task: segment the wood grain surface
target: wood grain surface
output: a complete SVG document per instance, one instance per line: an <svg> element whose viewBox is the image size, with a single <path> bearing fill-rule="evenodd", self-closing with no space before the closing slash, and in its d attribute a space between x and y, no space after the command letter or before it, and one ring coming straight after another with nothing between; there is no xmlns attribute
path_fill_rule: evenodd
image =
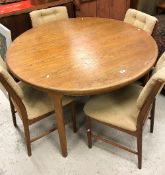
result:
<svg viewBox="0 0 165 175"><path fill-rule="evenodd" d="M85 95L111 91L126 85L138 79L148 72L155 62L157 57L158 51L157 46L153 38L143 31L121 21L101 18L76 18L52 23L31 29L20 36L12 43L7 53L7 64L14 75L21 80L26 82L36 87L55 92L71 95Z"/></svg>

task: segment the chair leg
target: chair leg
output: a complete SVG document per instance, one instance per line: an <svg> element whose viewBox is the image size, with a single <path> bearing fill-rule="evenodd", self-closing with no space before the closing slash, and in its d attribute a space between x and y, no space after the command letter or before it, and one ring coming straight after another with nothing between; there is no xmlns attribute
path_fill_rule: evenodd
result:
<svg viewBox="0 0 165 175"><path fill-rule="evenodd" d="M11 110L13 123L15 127L17 127L17 123L15 113L15 109L10 97L9 98L10 106Z"/></svg>
<svg viewBox="0 0 165 175"><path fill-rule="evenodd" d="M151 114L150 127L150 133L153 133L154 125L155 109L155 100L154 100L151 111L150 116Z"/></svg>
<svg viewBox="0 0 165 175"><path fill-rule="evenodd" d="M88 142L88 147L91 148L92 148L92 138L91 125L91 120L87 115L86 117L86 127Z"/></svg>
<svg viewBox="0 0 165 175"><path fill-rule="evenodd" d="M141 169L142 167L142 131L140 131L137 136L137 144L138 158L138 168Z"/></svg>
<svg viewBox="0 0 165 175"><path fill-rule="evenodd" d="M71 104L71 116L72 120L73 132L76 133L77 132L76 119L75 105L75 104L73 101Z"/></svg>
<svg viewBox="0 0 165 175"><path fill-rule="evenodd" d="M31 156L32 155L31 150L31 146L30 137L30 133L28 124L23 124L24 126L25 140L27 148L28 156Z"/></svg>

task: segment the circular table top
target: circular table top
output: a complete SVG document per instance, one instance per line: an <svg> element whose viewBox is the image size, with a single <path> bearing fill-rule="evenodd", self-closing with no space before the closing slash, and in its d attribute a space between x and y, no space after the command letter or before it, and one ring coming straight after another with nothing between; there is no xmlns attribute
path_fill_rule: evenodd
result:
<svg viewBox="0 0 165 175"><path fill-rule="evenodd" d="M99 93L113 90L126 85L136 80L144 75L154 64L156 60L158 52L157 46L152 37L143 31L121 21L99 18L76 18L67 20L55 22L31 29L20 36L12 43L7 53L7 63L12 73L21 80L26 82L31 85L38 87L44 90L48 90L70 95L82 95Z"/></svg>

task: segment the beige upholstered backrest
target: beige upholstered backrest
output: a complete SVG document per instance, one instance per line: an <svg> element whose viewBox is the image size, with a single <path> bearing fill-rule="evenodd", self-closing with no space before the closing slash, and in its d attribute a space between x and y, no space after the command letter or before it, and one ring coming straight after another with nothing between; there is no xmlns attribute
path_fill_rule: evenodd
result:
<svg viewBox="0 0 165 175"><path fill-rule="evenodd" d="M159 70L160 69L163 67L165 67L165 51L159 59L155 67L155 71Z"/></svg>
<svg viewBox="0 0 165 175"><path fill-rule="evenodd" d="M4 69L0 64L0 82L1 82L3 86L10 95L12 89L17 95L18 96L21 98L23 97L23 92L19 85L18 85L12 77L8 72L6 69Z"/></svg>
<svg viewBox="0 0 165 175"><path fill-rule="evenodd" d="M137 100L137 105L140 110L141 108L145 102L148 97L149 97L150 93L152 93L153 88L155 85L157 81L163 82L162 86L157 93L159 93L162 88L163 88L163 84L165 83L165 53L164 53L159 60L156 66L156 70L152 76L143 89L140 94Z"/></svg>
<svg viewBox="0 0 165 175"><path fill-rule="evenodd" d="M6 64L0 55L0 66L2 66L6 71L7 69L7 68ZM1 83L0 81L0 90L4 93L7 98L8 96L8 95L6 91L6 90Z"/></svg>
<svg viewBox="0 0 165 175"><path fill-rule="evenodd" d="M32 22L32 26L35 27L39 26L43 24L59 20L67 19L68 17L68 15L66 7L62 6L57 6L59 7L54 7L46 9L37 10L30 13L31 20Z"/></svg>
<svg viewBox="0 0 165 175"><path fill-rule="evenodd" d="M131 24L136 27L141 29L145 31L149 34L151 35L154 29L156 22L158 21L157 18L156 18L152 16L137 10L133 9L128 9L125 16L124 22Z"/></svg>
<svg viewBox="0 0 165 175"><path fill-rule="evenodd" d="M0 55L0 66L1 66L5 69L7 70L7 68L6 64Z"/></svg>

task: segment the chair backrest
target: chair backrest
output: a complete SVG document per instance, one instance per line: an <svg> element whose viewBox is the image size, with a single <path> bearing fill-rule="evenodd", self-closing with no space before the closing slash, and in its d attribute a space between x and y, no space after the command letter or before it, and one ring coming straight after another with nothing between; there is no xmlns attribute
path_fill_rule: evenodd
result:
<svg viewBox="0 0 165 175"><path fill-rule="evenodd" d="M162 68L163 67L165 67L165 52L164 52L157 62L157 64L156 64L154 72L155 72Z"/></svg>
<svg viewBox="0 0 165 175"><path fill-rule="evenodd" d="M148 112L149 111L152 104L155 99L155 98L159 93L162 89L165 83L165 53L164 53L159 60L155 68L155 70L152 76L149 80L145 86L142 90L137 100L137 106L139 110L139 111L143 111L143 116L139 116L142 114L139 115L138 119L139 121L137 122L144 122L147 116Z"/></svg>
<svg viewBox="0 0 165 175"><path fill-rule="evenodd" d="M67 10L65 6L57 6L59 7L54 7L46 9L36 10L31 12L30 15L32 23L32 26L35 27L39 26L43 24L59 20L68 19L68 15Z"/></svg>
<svg viewBox="0 0 165 175"><path fill-rule="evenodd" d="M7 69L7 68L6 64L2 58L1 57L0 55L0 66L2 66L6 71ZM1 90L8 99L8 95L5 89L1 83L0 84L0 88Z"/></svg>
<svg viewBox="0 0 165 175"><path fill-rule="evenodd" d="M6 64L0 55L0 64L3 68L7 70L7 68Z"/></svg>
<svg viewBox="0 0 165 175"><path fill-rule="evenodd" d="M7 28L1 24L0 25L0 56L4 59L5 59L5 55L8 47L10 46L11 40L11 31Z"/></svg>
<svg viewBox="0 0 165 175"><path fill-rule="evenodd" d="M14 92L11 93L15 94L21 98L24 96L23 93L23 91L20 87L15 81L11 75L9 73L3 66L4 65L0 65L0 81L4 87L8 92L10 95L10 90Z"/></svg>
<svg viewBox="0 0 165 175"><path fill-rule="evenodd" d="M0 82L8 93L11 99L14 103L17 108L17 112L19 113L21 117L24 117L21 119L26 119L24 118L25 114L27 115L26 109L22 101L22 100L24 96L24 94L22 88L19 86L8 72L6 69L4 69L0 64Z"/></svg>
<svg viewBox="0 0 165 175"><path fill-rule="evenodd" d="M141 29L147 32L147 33L151 35L153 32L155 26L158 20L157 19L157 18L142 12L134 9L128 9L125 16L124 22L131 24L136 27Z"/></svg>

